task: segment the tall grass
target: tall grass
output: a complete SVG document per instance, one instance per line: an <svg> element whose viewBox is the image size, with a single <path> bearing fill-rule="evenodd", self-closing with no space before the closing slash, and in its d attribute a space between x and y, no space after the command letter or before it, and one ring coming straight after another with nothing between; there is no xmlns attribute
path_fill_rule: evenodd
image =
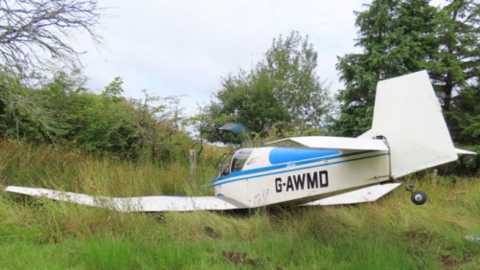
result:
<svg viewBox="0 0 480 270"><path fill-rule="evenodd" d="M428 174L420 179L410 179L429 195L429 201L421 207L411 204L408 193L400 188L375 203L348 206L290 208L264 208L247 212L202 212L147 214L137 213L122 213L67 203L0 193L0 269L267 269L480 269L480 243L464 240L465 235L480 235L480 189L478 179L443 177L434 183ZM126 163L117 160L54 150L44 147L36 147L4 142L0 146L1 185L18 185L53 188L83 193L122 196L168 194L207 195L210 191L202 185L216 173L216 166L207 162L200 164L196 183L189 183L188 164L174 163L164 166L152 163Z"/></svg>
<svg viewBox="0 0 480 270"><path fill-rule="evenodd" d="M189 179L189 168L187 164L173 162L166 166L147 161L141 162L126 162L106 157L99 157L91 155L73 152L55 150L48 146L39 146L35 147L18 143L5 142L0 142L0 172L2 176L1 183L10 185L33 186L58 189L75 192L113 196L154 195L163 194L188 195L192 192L197 195L209 194L210 190L203 187L206 182L214 177L216 173L216 167L208 160L201 159L198 165L195 183L191 183Z"/></svg>

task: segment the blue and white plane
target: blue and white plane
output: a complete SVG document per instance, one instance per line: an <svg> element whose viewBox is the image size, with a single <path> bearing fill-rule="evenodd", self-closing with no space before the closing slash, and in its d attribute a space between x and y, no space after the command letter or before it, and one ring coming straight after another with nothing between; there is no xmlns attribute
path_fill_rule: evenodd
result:
<svg viewBox="0 0 480 270"><path fill-rule="evenodd" d="M402 184L398 179L415 172L457 160L459 154L474 154L476 153L454 148L453 144L438 101L426 71L419 72L379 82L377 86L372 128L357 138L331 137L316 136L287 138L269 143L265 147L240 149L224 164L221 173L209 183L214 187L214 196L198 197L154 196L119 198L100 197L46 189L11 186L7 187L6 191L116 210L121 211L138 211L147 212L170 211L219 210L246 209L272 205L297 205L301 206L347 204L374 201ZM404 183L412 193L412 202L418 205L425 203L427 195L420 191L413 191L413 187Z"/></svg>

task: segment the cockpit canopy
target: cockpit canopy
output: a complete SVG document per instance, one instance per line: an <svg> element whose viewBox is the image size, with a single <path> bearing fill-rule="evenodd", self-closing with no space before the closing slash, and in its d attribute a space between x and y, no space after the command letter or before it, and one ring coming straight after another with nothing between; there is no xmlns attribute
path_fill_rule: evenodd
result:
<svg viewBox="0 0 480 270"><path fill-rule="evenodd" d="M245 125L238 123L232 123L228 122L221 125L217 128L221 131L225 131L232 132L238 136L242 144L242 146L248 146L246 145L253 147L253 141L251 137L251 132Z"/></svg>
<svg viewBox="0 0 480 270"><path fill-rule="evenodd" d="M234 154L232 159L230 160L227 156L224 160L221 166L221 171L219 177L224 176L229 174L233 172L241 171L243 168L248 158L251 154L253 152L253 148L246 148L238 150L235 154Z"/></svg>

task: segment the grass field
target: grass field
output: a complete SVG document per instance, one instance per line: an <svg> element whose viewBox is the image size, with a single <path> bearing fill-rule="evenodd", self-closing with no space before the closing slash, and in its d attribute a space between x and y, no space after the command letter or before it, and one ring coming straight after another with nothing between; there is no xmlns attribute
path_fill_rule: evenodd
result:
<svg viewBox="0 0 480 270"><path fill-rule="evenodd" d="M0 192L0 269L243 269L480 269L480 243L463 239L469 235L480 235L480 184L478 178L441 177L434 183L428 174L420 179L410 179L429 195L429 201L423 206L415 206L410 202L409 194L400 188L375 203L350 206L297 208L265 208L248 212L202 212L153 214L123 213ZM49 148L2 142L0 146L1 189L8 185L18 185L51 188L83 193L119 196L166 194L207 195L211 192L202 185L216 173L216 167L208 162L200 162L197 174L197 183L188 182L188 165L179 163L162 166L148 162L129 163L107 158L101 158L69 152L56 151Z"/></svg>

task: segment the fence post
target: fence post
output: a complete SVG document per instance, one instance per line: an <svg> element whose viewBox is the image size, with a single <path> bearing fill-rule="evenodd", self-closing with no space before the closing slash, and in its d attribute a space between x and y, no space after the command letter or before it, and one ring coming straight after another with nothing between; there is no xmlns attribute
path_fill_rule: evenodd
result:
<svg viewBox="0 0 480 270"><path fill-rule="evenodd" d="M196 163L196 153L195 149L190 149L190 181L193 182L195 181Z"/></svg>

